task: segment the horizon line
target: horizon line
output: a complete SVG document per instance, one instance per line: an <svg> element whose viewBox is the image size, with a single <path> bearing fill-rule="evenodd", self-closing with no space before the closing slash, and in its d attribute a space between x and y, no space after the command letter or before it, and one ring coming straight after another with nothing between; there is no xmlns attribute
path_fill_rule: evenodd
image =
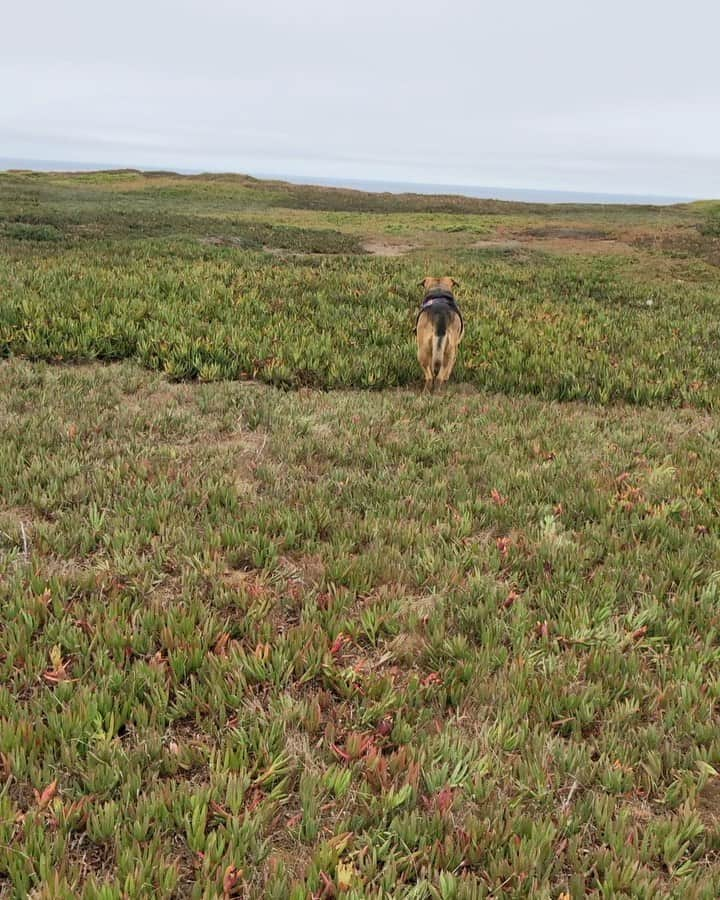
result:
<svg viewBox="0 0 720 900"><path fill-rule="evenodd" d="M546 187L541 188L442 182L354 177L322 176L186 167L169 168L156 165L141 166L128 164L92 162L0 156L0 165L13 164L2 168L0 172L32 172L52 174L87 174L119 171L160 172L178 176L226 175L243 176L264 180L272 180L307 186L332 187L363 191L367 193L416 193L441 196L459 196L475 199L520 201L520 195L525 195L525 202L552 203L589 203L631 205L652 205L665 206L715 199L711 198L649 193L613 192L594 190L574 190ZM480 192L501 192L494 195Z"/></svg>

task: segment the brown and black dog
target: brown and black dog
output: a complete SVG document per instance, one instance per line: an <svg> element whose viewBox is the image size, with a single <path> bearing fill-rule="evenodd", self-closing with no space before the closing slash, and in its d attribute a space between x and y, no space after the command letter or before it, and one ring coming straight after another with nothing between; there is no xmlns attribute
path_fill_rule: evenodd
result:
<svg viewBox="0 0 720 900"><path fill-rule="evenodd" d="M425 377L425 389L431 391L447 382L452 372L455 362L457 350L464 333L464 323L452 290L459 285L455 278L446 277L426 277L420 284L425 290L424 300L416 318L416 331L418 359Z"/></svg>

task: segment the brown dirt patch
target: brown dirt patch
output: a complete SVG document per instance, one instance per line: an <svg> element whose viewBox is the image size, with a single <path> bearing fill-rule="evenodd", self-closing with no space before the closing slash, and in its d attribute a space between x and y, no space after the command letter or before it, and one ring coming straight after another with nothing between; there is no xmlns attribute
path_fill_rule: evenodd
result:
<svg viewBox="0 0 720 900"><path fill-rule="evenodd" d="M415 244L393 242L385 240L378 239L364 242L362 246L366 252L372 255L386 257L399 257L417 248Z"/></svg>
<svg viewBox="0 0 720 900"><path fill-rule="evenodd" d="M179 879L174 896L179 897L190 897L192 893L192 887L196 882L197 871L199 864L199 859L194 855L181 835L177 834L172 837L172 845L174 860L179 872Z"/></svg>
<svg viewBox="0 0 720 900"><path fill-rule="evenodd" d="M80 883L84 883L90 875L106 876L115 870L115 852L112 843L100 845L94 843L83 833L71 835L68 841L65 857L62 864L62 870L79 870Z"/></svg>
<svg viewBox="0 0 720 900"><path fill-rule="evenodd" d="M698 814L701 820L706 827L714 829L720 827L720 777L715 777L709 780L698 796L697 804Z"/></svg>
<svg viewBox="0 0 720 900"><path fill-rule="evenodd" d="M35 793L32 787L29 783L22 781L18 781L11 776L10 781L5 789L9 798L14 804L17 810L23 813L28 812L36 803Z"/></svg>

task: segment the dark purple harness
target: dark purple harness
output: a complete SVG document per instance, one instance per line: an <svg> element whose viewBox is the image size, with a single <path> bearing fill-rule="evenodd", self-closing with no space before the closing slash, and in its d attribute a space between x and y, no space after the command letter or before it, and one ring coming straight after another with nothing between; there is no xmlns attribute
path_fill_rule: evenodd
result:
<svg viewBox="0 0 720 900"><path fill-rule="evenodd" d="M415 331L417 331L417 325L421 314L435 305L443 305L450 309L457 314L460 320L461 328L461 336L464 330L464 323L461 313L454 296L451 292L441 289L436 289L430 291L426 296L417 314L415 326Z"/></svg>

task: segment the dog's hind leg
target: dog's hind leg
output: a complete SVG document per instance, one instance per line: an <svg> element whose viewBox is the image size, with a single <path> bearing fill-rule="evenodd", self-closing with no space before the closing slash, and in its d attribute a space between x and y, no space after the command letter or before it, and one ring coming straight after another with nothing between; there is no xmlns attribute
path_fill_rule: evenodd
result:
<svg viewBox="0 0 720 900"><path fill-rule="evenodd" d="M442 366L438 374L437 380L440 385L445 386L451 376L455 363L457 346L452 340L446 343Z"/></svg>
<svg viewBox="0 0 720 900"><path fill-rule="evenodd" d="M433 376L437 380L443 367L447 352L448 343L447 332L443 330L434 335L431 350L432 357L431 364Z"/></svg>
<svg viewBox="0 0 720 900"><path fill-rule="evenodd" d="M455 365L458 346L462 336L459 317L456 317L449 327L446 341L443 349L442 364L438 375L438 379L444 386L451 377Z"/></svg>
<svg viewBox="0 0 720 900"><path fill-rule="evenodd" d="M424 376L424 389L427 393L433 390L435 378L433 371L433 333L430 322L427 315L422 315L418 324L418 361Z"/></svg>

